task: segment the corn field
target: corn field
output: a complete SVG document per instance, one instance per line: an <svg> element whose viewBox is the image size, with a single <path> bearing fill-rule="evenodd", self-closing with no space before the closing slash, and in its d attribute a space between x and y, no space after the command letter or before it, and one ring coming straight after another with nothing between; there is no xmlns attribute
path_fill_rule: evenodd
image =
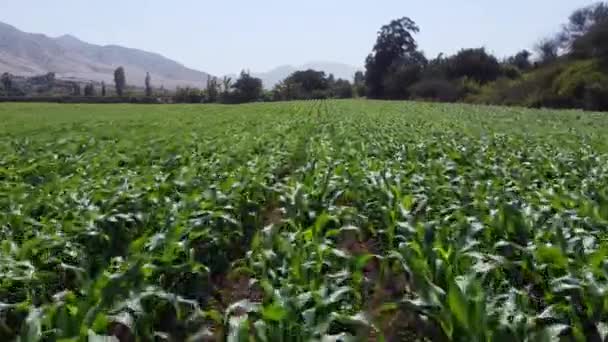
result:
<svg viewBox="0 0 608 342"><path fill-rule="evenodd" d="M0 341L556 341L608 341L608 115L596 113L405 102L316 101L229 106L213 105L177 106L0 104Z"/></svg>

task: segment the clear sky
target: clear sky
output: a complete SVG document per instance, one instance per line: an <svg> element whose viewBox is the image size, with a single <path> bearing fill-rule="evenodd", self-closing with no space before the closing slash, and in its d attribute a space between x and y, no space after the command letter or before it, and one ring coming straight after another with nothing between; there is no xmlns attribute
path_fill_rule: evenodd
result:
<svg viewBox="0 0 608 342"><path fill-rule="evenodd" d="M574 9L597 2L593 0L334 0L289 1L285 0L221 0L217 1L191 0L0 0L0 20L25 31L57 36L68 33L88 42L99 44L116 44L157 52L191 67L217 75L237 72L244 68L254 71L266 71L277 66L287 64L297 65L312 61L330 61L362 66L374 43L378 29L395 17L410 16L422 29L417 38L420 46L431 58L440 52L452 53L463 47L485 47L500 57L512 54L523 48L531 48L540 38L556 31Z"/></svg>

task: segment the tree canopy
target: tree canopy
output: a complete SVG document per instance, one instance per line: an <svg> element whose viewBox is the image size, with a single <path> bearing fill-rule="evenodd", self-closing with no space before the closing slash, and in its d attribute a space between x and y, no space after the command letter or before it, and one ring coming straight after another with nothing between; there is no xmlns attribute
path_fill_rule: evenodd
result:
<svg viewBox="0 0 608 342"><path fill-rule="evenodd" d="M115 87L117 95L119 96L123 96L126 85L126 77L125 72L123 67L119 67L115 70L114 75Z"/></svg>
<svg viewBox="0 0 608 342"><path fill-rule="evenodd" d="M378 34L377 40L370 55L366 58L366 79L367 95L371 98L381 98L385 97L385 79L390 69L399 68L394 63L399 60L406 60L417 53L417 44L413 35L421 31L414 21L407 17L391 21L388 25L382 26Z"/></svg>
<svg viewBox="0 0 608 342"><path fill-rule="evenodd" d="M258 78L251 76L249 72L242 71L240 76L232 86L233 91L230 102L240 103L257 101L261 98L263 91L263 87L262 80Z"/></svg>

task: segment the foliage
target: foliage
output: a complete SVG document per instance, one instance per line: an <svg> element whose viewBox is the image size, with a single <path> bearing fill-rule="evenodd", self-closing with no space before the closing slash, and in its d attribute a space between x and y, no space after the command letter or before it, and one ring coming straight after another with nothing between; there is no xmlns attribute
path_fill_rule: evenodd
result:
<svg viewBox="0 0 608 342"><path fill-rule="evenodd" d="M145 96L150 97L152 96L152 92L151 77L149 73L149 72L146 73L145 84Z"/></svg>
<svg viewBox="0 0 608 342"><path fill-rule="evenodd" d="M126 77L125 72L123 67L118 67L114 72L114 78L116 93L119 97L124 95L124 91L126 87Z"/></svg>
<svg viewBox="0 0 608 342"><path fill-rule="evenodd" d="M329 82L324 72L309 69L304 71L296 71L283 81L286 83L299 84L302 91L309 93L313 92L315 90L327 90L329 87Z"/></svg>
<svg viewBox="0 0 608 342"><path fill-rule="evenodd" d="M559 51L560 43L558 39L552 38L543 38L536 44L535 48L537 55L538 60L540 64L546 64L551 63L556 61L559 55Z"/></svg>
<svg viewBox="0 0 608 342"><path fill-rule="evenodd" d="M590 60L573 63L566 68L555 80L553 86L553 92L559 96L570 100L573 107L579 107L592 110L608 109L605 105L608 94L608 76L601 67L599 61Z"/></svg>
<svg viewBox="0 0 608 342"><path fill-rule="evenodd" d="M353 87L349 81L341 79L337 79L331 86L332 98L343 99L353 98Z"/></svg>
<svg viewBox="0 0 608 342"><path fill-rule="evenodd" d="M177 103L199 103L203 102L204 98L203 91L197 88L185 87L183 88L178 86L173 97L173 101Z"/></svg>
<svg viewBox="0 0 608 342"><path fill-rule="evenodd" d="M464 49L460 51L448 60L447 73L448 78L455 79L466 77L474 80L482 84L496 80L501 74L501 69L500 65L495 57L485 51L485 48L478 48L476 49Z"/></svg>
<svg viewBox="0 0 608 342"><path fill-rule="evenodd" d="M73 89L72 94L74 96L81 96L81 85L77 82L73 82L72 85Z"/></svg>
<svg viewBox="0 0 608 342"><path fill-rule="evenodd" d="M258 101L261 97L263 93L263 89L262 80L258 78L251 76L248 72L242 71L239 78L232 85L233 92L227 95L225 99L226 103L241 103Z"/></svg>
<svg viewBox="0 0 608 342"><path fill-rule="evenodd" d="M419 28L414 21L406 17L391 21L388 25L383 26L378 33L377 40L370 55L366 58L366 85L368 98L381 98L385 97L385 78L389 72L391 66L396 67L395 62L401 59L406 59L417 52L417 44L412 34L419 33Z"/></svg>
<svg viewBox="0 0 608 342"><path fill-rule="evenodd" d="M212 103L218 102L220 93L220 85L218 82L217 78L209 76L208 76L205 93L206 91L206 101ZM224 82L230 82L226 79L224 79Z"/></svg>
<svg viewBox="0 0 608 342"><path fill-rule="evenodd" d="M586 34L575 39L572 44L572 56L579 58L597 58L601 60L605 66L608 66L608 44L605 43L608 41L608 17L592 26Z"/></svg>
<svg viewBox="0 0 608 342"><path fill-rule="evenodd" d="M1 81L5 94L5 95L9 96L12 86L12 75L6 72L2 74L2 75L0 78L0 83Z"/></svg>
<svg viewBox="0 0 608 342"><path fill-rule="evenodd" d="M529 70L532 66L532 62L531 64L530 58L533 54L527 50L522 50L513 56L508 58L506 62L510 65L515 67L522 71Z"/></svg>
<svg viewBox="0 0 608 342"><path fill-rule="evenodd" d="M588 42L585 42L584 47L580 44L587 40L589 35L594 36L598 33L597 29L606 26L608 19L608 4L603 2L598 3L578 9L571 14L567 23L559 35L559 38L563 47L576 55L585 54L590 52ZM597 43L592 43L592 46L601 47L599 40ZM594 56L586 56L589 57L596 57Z"/></svg>
<svg viewBox="0 0 608 342"><path fill-rule="evenodd" d="M357 71L354 76L353 83L354 91L354 95L355 93L357 97L362 97L366 96L366 91L367 93L365 82L365 74L361 71Z"/></svg>
<svg viewBox="0 0 608 342"><path fill-rule="evenodd" d="M535 107L580 108L591 110L608 110L608 104L606 100L608 93L608 76L600 61L594 60L583 60L579 61L565 61L548 65L533 71L516 80L501 79L482 88L480 93L468 97L471 102L491 104L516 105Z"/></svg>
<svg viewBox="0 0 608 342"><path fill-rule="evenodd" d="M454 102L461 98L461 89L453 82L447 80L439 79L431 80L423 80L411 86L412 87L408 90L413 99L430 100L444 102Z"/></svg>
<svg viewBox="0 0 608 342"><path fill-rule="evenodd" d="M352 98L353 94L352 85L348 81L340 79L336 80L332 74L326 76L325 72L308 69L309 70L296 71L275 86L273 90L273 100L294 100L317 99L340 98Z"/></svg>
<svg viewBox="0 0 608 342"><path fill-rule="evenodd" d="M415 64L407 64L396 62L389 69L383 81L384 97L391 99L406 99L410 97L409 89L412 85L420 80L422 70L422 66Z"/></svg>
<svg viewBox="0 0 608 342"><path fill-rule="evenodd" d="M602 340L606 338L608 275L608 143L604 137L608 118L598 113L422 103L361 101L310 101L232 106L173 106L0 104L0 264L0 341L87 341L113 336L123 341L189 341L212 340L246 341L408 340L503 341Z"/></svg>
<svg viewBox="0 0 608 342"><path fill-rule="evenodd" d="M102 81L101 86L101 96L104 97L106 96L106 86L105 82Z"/></svg>
<svg viewBox="0 0 608 342"><path fill-rule="evenodd" d="M90 84L85 85L84 90L84 96L88 96L88 97L97 95L95 93L95 88L93 84L92 83L88 83Z"/></svg>

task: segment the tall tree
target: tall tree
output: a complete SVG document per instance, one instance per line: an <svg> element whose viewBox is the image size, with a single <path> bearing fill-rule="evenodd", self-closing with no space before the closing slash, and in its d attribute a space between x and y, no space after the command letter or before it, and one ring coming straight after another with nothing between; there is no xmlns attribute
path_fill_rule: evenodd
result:
<svg viewBox="0 0 608 342"><path fill-rule="evenodd" d="M219 85L217 80L216 78L209 75L207 79L206 90L207 101L213 103L218 101L219 90L218 89Z"/></svg>
<svg viewBox="0 0 608 342"><path fill-rule="evenodd" d="M90 97L95 96L95 89L93 84L92 83L88 83L90 84L85 85L84 90L84 95Z"/></svg>
<svg viewBox="0 0 608 342"><path fill-rule="evenodd" d="M228 93L231 87L232 82L232 78L227 76L224 76L222 82L222 93L224 94Z"/></svg>
<svg viewBox="0 0 608 342"><path fill-rule="evenodd" d="M365 76L365 74L361 71L357 71L354 76L353 82L354 84L354 91L356 94L356 96L362 97L366 95Z"/></svg>
<svg viewBox="0 0 608 342"><path fill-rule="evenodd" d="M75 82L72 84L73 90L73 91L72 95L77 96L81 96L81 87L79 83Z"/></svg>
<svg viewBox="0 0 608 342"><path fill-rule="evenodd" d="M474 80L482 84L495 80L501 75L501 69L498 60L492 55L486 52L485 48L478 48L474 49L464 49L460 51L448 60L448 76L451 78L457 78L466 77Z"/></svg>
<svg viewBox="0 0 608 342"><path fill-rule="evenodd" d="M578 40L597 28L608 21L608 3L600 2L589 6L578 9L570 15L568 23L564 25L562 33L558 37L563 48L564 48L568 51L575 49L574 45ZM604 45L608 44L604 40Z"/></svg>
<svg viewBox="0 0 608 342"><path fill-rule="evenodd" d="M420 31L415 22L409 18L404 17L392 21L387 25L383 26L378 33L377 40L371 54L366 58L366 83L368 96L372 98L381 98L385 96L384 91L384 80L389 70L396 60L406 57L417 51L417 44L413 36Z"/></svg>
<svg viewBox="0 0 608 342"><path fill-rule="evenodd" d="M527 50L522 50L515 55L507 59L507 63L516 67L521 70L526 70L530 69L531 65L530 58L533 55Z"/></svg>
<svg viewBox="0 0 608 342"><path fill-rule="evenodd" d="M335 98L339 98L344 99L353 97L353 87L349 81L347 80L339 79L338 78L333 85L332 90L333 95Z"/></svg>
<svg viewBox="0 0 608 342"><path fill-rule="evenodd" d="M106 96L106 86L105 82L102 81L101 86L101 96L104 97Z"/></svg>
<svg viewBox="0 0 608 342"><path fill-rule="evenodd" d="M1 78L1 82L3 86L5 93L6 96L9 96L12 86L12 75L6 72L2 74Z"/></svg>
<svg viewBox="0 0 608 342"><path fill-rule="evenodd" d="M237 80L232 86L234 90L233 98L233 102L248 102L257 101L261 97L263 90L262 80L258 78L251 76L248 72L242 71L239 78Z"/></svg>
<svg viewBox="0 0 608 342"><path fill-rule="evenodd" d="M608 20L598 23L591 28L589 32L575 40L572 45L572 55L581 58L598 58L606 65L608 65Z"/></svg>
<svg viewBox="0 0 608 342"><path fill-rule="evenodd" d="M114 77L116 92L118 96L123 96L125 87L126 87L126 77L125 72L123 67L119 67L115 70L114 75Z"/></svg>
<svg viewBox="0 0 608 342"><path fill-rule="evenodd" d="M145 93L146 97L150 97L152 96L151 77L149 73L149 72L146 73L145 84Z"/></svg>
<svg viewBox="0 0 608 342"><path fill-rule="evenodd" d="M540 41L536 44L535 48L539 62L543 64L549 63L554 61L559 57L559 52L560 42L554 38L545 38Z"/></svg>

